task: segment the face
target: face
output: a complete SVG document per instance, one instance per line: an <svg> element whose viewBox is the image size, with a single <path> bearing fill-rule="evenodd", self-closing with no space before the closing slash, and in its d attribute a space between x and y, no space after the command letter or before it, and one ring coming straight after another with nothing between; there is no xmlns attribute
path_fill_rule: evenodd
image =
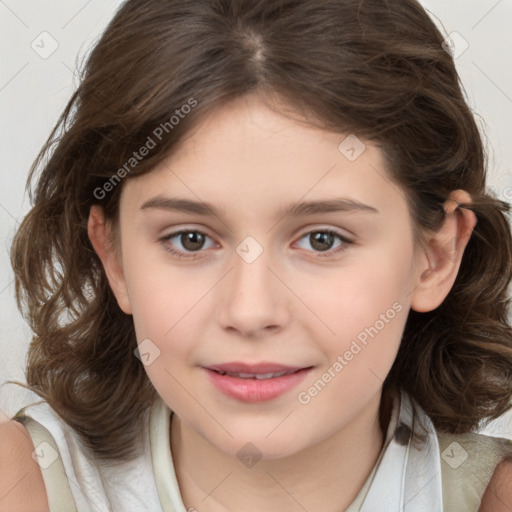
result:
<svg viewBox="0 0 512 512"><path fill-rule="evenodd" d="M403 191L390 180L381 151L374 145L340 134L319 130L277 114L256 97L247 96L213 113L167 161L146 175L127 180L120 198L120 258L122 273L118 283L126 291L120 307L133 316L138 341L146 360L146 372L159 394L183 422L225 453L235 454L246 442L254 443L266 458L284 457L314 445L347 427L379 400L383 382L396 356L414 290L422 270L413 241L413 228ZM230 363L245 363L249 368L219 367L238 375L222 375L211 368ZM279 369L294 373L272 377ZM256 367L260 362L281 365Z"/></svg>

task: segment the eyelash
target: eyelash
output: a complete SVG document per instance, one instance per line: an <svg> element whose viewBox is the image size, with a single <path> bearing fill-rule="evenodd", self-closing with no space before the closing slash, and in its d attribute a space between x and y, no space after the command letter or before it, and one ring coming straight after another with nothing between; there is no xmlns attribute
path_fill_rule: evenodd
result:
<svg viewBox="0 0 512 512"><path fill-rule="evenodd" d="M168 244L169 240L178 236L184 233L197 233L209 238L211 238L205 233L199 230L189 229L184 229L169 234L163 237L159 240L167 251L179 258L187 258L192 261L202 257L201 254L204 250L193 251L186 253L174 249ZM310 251L316 253L317 257L331 257L343 252L347 249L347 245L351 245L353 242L340 233L332 229L315 229L307 232L301 235L300 240L309 235L316 233L325 233L337 237L342 243L338 248L325 251Z"/></svg>

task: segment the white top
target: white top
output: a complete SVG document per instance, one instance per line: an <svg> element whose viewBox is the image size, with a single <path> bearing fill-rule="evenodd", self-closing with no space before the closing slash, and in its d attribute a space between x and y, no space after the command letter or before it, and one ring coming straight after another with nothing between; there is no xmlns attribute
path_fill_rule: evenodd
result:
<svg viewBox="0 0 512 512"><path fill-rule="evenodd" d="M181 498L172 458L169 435L172 412L162 400L158 399L143 419L143 453L135 460L125 463L107 465L89 458L82 446L76 433L44 402L29 405L21 412L47 429L53 438L61 458L62 467L58 459L58 453L46 444L39 441L35 451L38 455L41 467L49 466L56 460L55 467L63 468L78 512L139 512L143 510L153 512L187 512ZM396 512L442 512L443 508L440 453L437 435L430 419L416 402L418 416L414 417L411 405L412 401L408 394L402 391L394 400L389 424L383 448L376 464L356 498L345 512L373 512L377 511ZM43 470L51 512L65 511L60 505L64 486L55 484L56 479ZM418 417L428 430L426 448L420 451L412 444L411 433L417 426ZM35 430L29 428L31 436Z"/></svg>

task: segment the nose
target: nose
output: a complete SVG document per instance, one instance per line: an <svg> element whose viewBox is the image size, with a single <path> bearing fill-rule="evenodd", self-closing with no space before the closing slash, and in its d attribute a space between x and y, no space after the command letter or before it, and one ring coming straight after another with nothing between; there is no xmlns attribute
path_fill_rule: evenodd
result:
<svg viewBox="0 0 512 512"><path fill-rule="evenodd" d="M262 337L266 334L280 331L287 325L290 319L289 302L290 298L284 285L276 276L276 272L265 251L256 260L249 263L237 254L233 254L233 267L224 280L218 292L217 320L223 329L237 333L242 336L255 338Z"/></svg>

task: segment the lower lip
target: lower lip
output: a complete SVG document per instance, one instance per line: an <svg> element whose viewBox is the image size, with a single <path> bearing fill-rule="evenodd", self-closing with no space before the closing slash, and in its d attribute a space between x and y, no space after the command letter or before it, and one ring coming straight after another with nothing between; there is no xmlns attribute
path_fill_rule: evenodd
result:
<svg viewBox="0 0 512 512"><path fill-rule="evenodd" d="M272 400L280 396L289 391L303 381L306 376L312 368L306 368L293 373L278 377L260 380L253 378L245 379L226 375L222 375L212 370L206 369L214 386L226 396L248 403L254 403Z"/></svg>

